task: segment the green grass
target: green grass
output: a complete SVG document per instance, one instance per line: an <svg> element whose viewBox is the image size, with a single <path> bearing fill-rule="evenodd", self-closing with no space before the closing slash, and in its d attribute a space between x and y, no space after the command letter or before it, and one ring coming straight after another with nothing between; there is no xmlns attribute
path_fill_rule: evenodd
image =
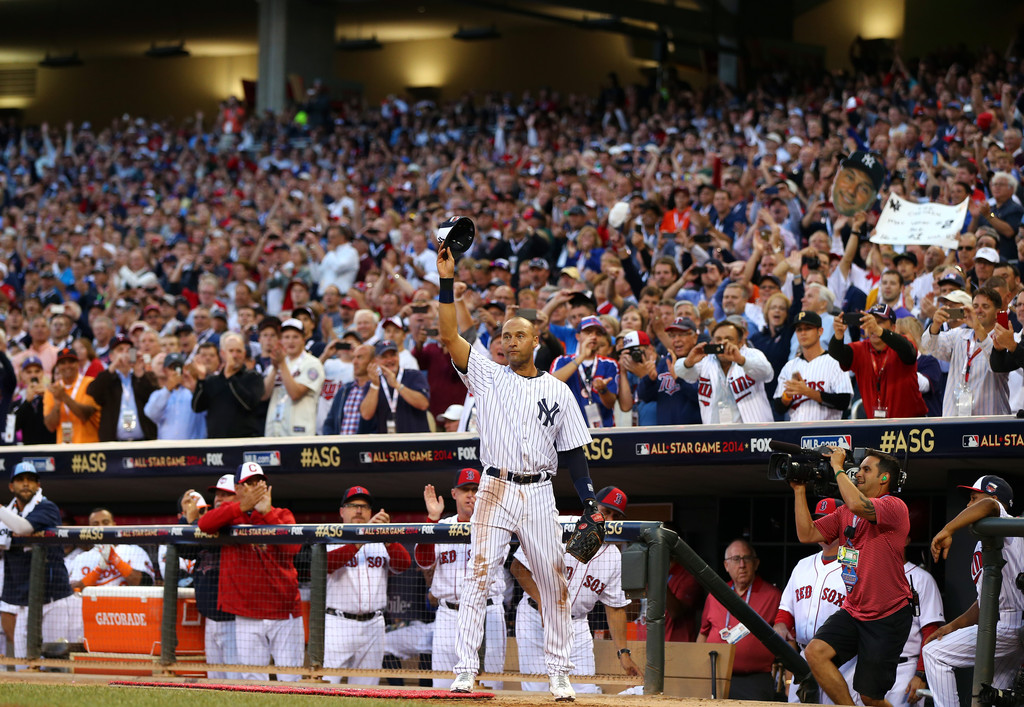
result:
<svg viewBox="0 0 1024 707"><path fill-rule="evenodd" d="M7 683L0 682L0 707L15 706L20 707L171 707L177 705L192 707L313 707L331 705L338 707L424 707L437 700L375 699L277 694L237 693L222 691L192 690L177 688L142 688L99 685L70 685Z"/></svg>

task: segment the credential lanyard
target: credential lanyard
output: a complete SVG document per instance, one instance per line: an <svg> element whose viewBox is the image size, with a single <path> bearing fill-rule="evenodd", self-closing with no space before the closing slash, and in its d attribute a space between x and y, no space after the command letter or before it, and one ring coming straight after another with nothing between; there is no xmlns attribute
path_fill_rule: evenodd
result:
<svg viewBox="0 0 1024 707"><path fill-rule="evenodd" d="M749 599L751 594L753 582L752 582L748 589L744 598L744 602L749 605ZM725 622L725 628L728 629L731 616L731 612L727 611Z"/></svg>
<svg viewBox="0 0 1024 707"><path fill-rule="evenodd" d="M967 357L965 366L964 381L965 385L969 383L969 379L972 362L982 351L982 346L980 343L974 354L971 354L972 342L969 338L967 341Z"/></svg>
<svg viewBox="0 0 1024 707"><path fill-rule="evenodd" d="M76 400L78 392L84 378L79 372L76 381L70 394L70 398L73 400ZM62 406L67 413L70 418L72 414L66 403L63 403Z"/></svg>
<svg viewBox="0 0 1024 707"><path fill-rule="evenodd" d="M381 388L391 412L392 415L396 414L398 397L399 395L397 385L394 389L387 385L384 375L380 373ZM396 377L396 384L400 385L404 369L400 367ZM390 389L391 394L387 393Z"/></svg>

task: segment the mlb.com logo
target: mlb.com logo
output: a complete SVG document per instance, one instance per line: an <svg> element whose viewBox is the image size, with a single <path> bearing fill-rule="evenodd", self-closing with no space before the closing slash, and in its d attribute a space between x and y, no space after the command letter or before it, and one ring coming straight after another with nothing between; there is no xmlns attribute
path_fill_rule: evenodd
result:
<svg viewBox="0 0 1024 707"><path fill-rule="evenodd" d="M980 435L964 435L962 439L962 446L965 448L976 448L980 447Z"/></svg>
<svg viewBox="0 0 1024 707"><path fill-rule="evenodd" d="M360 463L365 464L369 464L373 463L372 453L368 452L359 452L359 459Z"/></svg>
<svg viewBox="0 0 1024 707"><path fill-rule="evenodd" d="M243 463L253 462L265 467L268 466L281 466L281 455L280 451L274 450L268 451L248 451L243 453Z"/></svg>
<svg viewBox="0 0 1024 707"><path fill-rule="evenodd" d="M852 448L852 435L825 435L823 436L811 436L801 437L800 442L800 446L806 449L813 449L822 446L831 446L840 447L848 450Z"/></svg>
<svg viewBox="0 0 1024 707"><path fill-rule="evenodd" d="M636 443L636 455L641 456L647 456L651 454L651 445L648 443Z"/></svg>

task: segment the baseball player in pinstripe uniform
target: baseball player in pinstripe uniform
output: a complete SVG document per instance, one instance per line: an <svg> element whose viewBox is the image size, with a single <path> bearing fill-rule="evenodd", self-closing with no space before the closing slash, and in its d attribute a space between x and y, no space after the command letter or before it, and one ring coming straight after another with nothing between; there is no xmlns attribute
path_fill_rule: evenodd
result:
<svg viewBox="0 0 1024 707"><path fill-rule="evenodd" d="M836 559L838 548L846 538L838 537L830 543L820 542L822 551L804 558L797 563L782 594L774 628L778 634L798 647L802 655L805 648L821 625L842 606L847 591L841 575L843 567ZM838 668L846 681L855 704L863 704L852 686L857 661L855 657ZM837 506L835 499L825 498L816 503L814 517L819 517L830 514ZM799 685L794 682L790 688L788 698L791 703L800 702L797 690ZM834 704L827 694L820 690L817 700L822 704Z"/></svg>
<svg viewBox="0 0 1024 707"><path fill-rule="evenodd" d="M795 324L795 336L800 346L800 354L785 364L779 374L775 395L777 409L781 412L788 412L789 421L832 420L841 419L843 411L848 408L853 392L849 375L842 371L837 361L824 350L820 341L823 330L821 316L814 311L802 311L797 316Z"/></svg>
<svg viewBox="0 0 1024 707"><path fill-rule="evenodd" d="M467 582L472 557L470 544L445 543L441 544L418 544L414 551L416 562L423 569L433 569L430 592L439 602L434 623L432 651L432 670L453 670L457 661L456 640L460 597ZM486 672L500 672L504 669L506 646L506 631L503 601L505 586L504 572L492 573L486 601L484 668ZM447 524L456 522L465 523L471 519L482 473L474 469L466 468L459 471L451 495L455 501L457 515L441 519L445 504L432 485L427 485L423 491L429 521ZM433 679L434 688L449 688L452 680Z"/></svg>
<svg viewBox="0 0 1024 707"><path fill-rule="evenodd" d="M533 354L540 341L533 323L519 316L509 318L502 326L501 345L509 365L503 367L483 356L459 335L454 304L454 258L445 246L438 253L440 338L476 403L480 436L480 460L485 467L472 516L472 572L461 593L458 620L456 679L450 688L454 692L471 692L479 665L478 651L483 635L486 600L492 574L500 569L508 551L511 534L515 532L533 569L541 602L545 639L545 657L550 689L558 702L576 699L568 677L574 666L570 657L573 636L560 526L550 480L560 465L567 467L588 513L597 513L594 492L583 448L592 439L580 409L567 385L535 367Z"/></svg>
<svg viewBox="0 0 1024 707"><path fill-rule="evenodd" d="M630 603L621 589L621 552L617 546L605 543L586 565L566 553L565 559L573 621L572 658L575 668L572 675L593 675L595 671L594 645L588 618L598 600L604 605L610 634L617 648L621 667L628 675L641 675L640 671L632 659L626 641L626 608ZM536 593L536 584L527 558L520 548L516 553L510 570L525 591L518 607L515 628L519 659L519 670L523 673L542 673L544 668L542 645L543 628ZM624 519L628 498L619 488L608 486L597 492L596 498L600 512L608 520ZM595 684L572 684L576 692L593 693L601 692ZM523 682L523 690L541 691L544 684ZM578 515L561 519L567 523L576 523Z"/></svg>
<svg viewBox="0 0 1024 707"><path fill-rule="evenodd" d="M383 660L385 624L383 613L387 600L387 573L401 573L410 567L411 559L407 550L400 544L366 543L333 545L327 554L326 612L324 666L328 668L381 669ZM342 523L390 523L390 516L382 509L373 515L371 495L365 487L355 486L345 490L340 511ZM377 685L380 679L375 677L348 677L348 684ZM326 677L329 682L340 683L340 676Z"/></svg>
<svg viewBox="0 0 1024 707"><path fill-rule="evenodd" d="M981 542L976 547L970 570L979 592L979 599L960 616L935 631L925 642L923 652L926 677L936 707L956 707L960 704L953 669L973 665L977 640L982 569ZM1024 658L1024 651L1018 634L1024 609L1024 596L1015 584L1016 576L1024 570L1024 537L1005 537L1003 548L1002 586L999 597L999 618L996 628L993 686L1002 689L1008 687ZM971 491L967 507L944 527L932 540L931 549L934 560L947 557L953 533L983 518L991 516L1009 518L1008 507L1012 505L1013 493L1009 484L999 476L987 475L978 479L973 487L963 487Z"/></svg>
<svg viewBox="0 0 1024 707"><path fill-rule="evenodd" d="M691 383L698 382L698 396L703 424L723 424L761 422L772 422L774 418L763 384L775 374L771 364L762 352L746 345L746 332L737 322L724 320L716 325L712 332L713 344L723 347L721 353L709 355L705 352L708 342L696 344L685 359L676 360L675 375Z"/></svg>

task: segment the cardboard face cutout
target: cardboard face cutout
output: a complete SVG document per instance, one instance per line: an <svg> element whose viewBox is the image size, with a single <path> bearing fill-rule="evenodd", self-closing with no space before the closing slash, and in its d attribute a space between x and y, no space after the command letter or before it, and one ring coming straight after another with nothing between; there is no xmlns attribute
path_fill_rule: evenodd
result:
<svg viewBox="0 0 1024 707"><path fill-rule="evenodd" d="M867 210L873 205L884 182L886 172L881 157L874 153L859 151L853 154L842 162L833 183L831 195L833 204L837 212L851 218L859 212Z"/></svg>

